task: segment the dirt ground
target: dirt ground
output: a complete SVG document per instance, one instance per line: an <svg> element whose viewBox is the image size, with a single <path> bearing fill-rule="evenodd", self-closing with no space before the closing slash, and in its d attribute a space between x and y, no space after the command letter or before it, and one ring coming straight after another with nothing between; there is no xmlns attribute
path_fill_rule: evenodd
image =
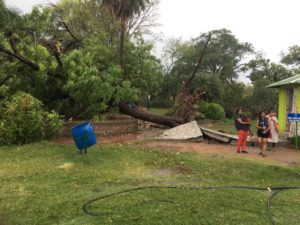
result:
<svg viewBox="0 0 300 225"><path fill-rule="evenodd" d="M152 148L159 149L166 149L171 151L180 152L195 152L203 154L208 154L217 156L245 158L265 161L274 162L290 166L300 166L300 150L295 150L288 148L279 147L274 151L267 151L267 157L263 157L259 155L260 151L258 147L247 147L248 154L242 153L237 154L235 146L224 144L208 144L207 142L195 143L183 142L161 141L152 141L145 144L145 145Z"/></svg>
<svg viewBox="0 0 300 225"><path fill-rule="evenodd" d="M136 133L131 133L119 135L113 135L101 137L97 137L97 143L100 144L120 143L133 142L146 140L155 136L156 136L162 132L162 130L161 129L149 128L147 129L140 130ZM55 143L64 144L73 144L74 142L72 138L71 137L69 138L58 138L55 140L54 141Z"/></svg>
<svg viewBox="0 0 300 225"><path fill-rule="evenodd" d="M148 140L144 143L141 144L147 147L158 149L163 149L176 152L176 153L185 152L194 152L203 154L207 154L225 157L232 157L245 158L265 161L266 162L274 162L285 165L292 166L300 166L300 150L295 150L291 148L283 147L279 147L274 151L267 151L265 159L259 155L260 151L258 147L247 147L248 154L240 153L241 154L236 153L236 149L235 146L226 144L210 144L205 141L198 143L189 142L185 141L159 141L151 140L151 138L156 136L163 131L159 129L152 129L141 130L137 133L133 134L126 134L115 136L110 136L97 138L97 143L100 144L121 143L141 141ZM55 143L64 144L74 144L73 140L70 138L61 138L56 140L55 139Z"/></svg>

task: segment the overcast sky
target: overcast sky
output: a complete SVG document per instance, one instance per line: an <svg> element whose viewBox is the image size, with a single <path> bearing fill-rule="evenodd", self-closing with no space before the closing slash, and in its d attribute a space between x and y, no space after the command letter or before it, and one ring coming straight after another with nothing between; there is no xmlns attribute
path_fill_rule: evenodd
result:
<svg viewBox="0 0 300 225"><path fill-rule="evenodd" d="M163 32L166 38L171 37L181 37L186 40L192 37L197 37L200 33L215 29L225 28L231 30L240 41L252 43L256 49L265 53L267 57L274 61L278 61L280 52L287 49L290 45L300 44L299 14L300 4L300 0L184 0L161 0L160 7L160 24L159 31ZM43 3L56 2L56 0L6 0L7 4L19 7L24 12L28 12L33 5Z"/></svg>

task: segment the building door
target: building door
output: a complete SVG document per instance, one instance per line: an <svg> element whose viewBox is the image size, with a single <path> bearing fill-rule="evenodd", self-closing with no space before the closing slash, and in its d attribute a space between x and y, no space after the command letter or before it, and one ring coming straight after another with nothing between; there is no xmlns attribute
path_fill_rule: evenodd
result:
<svg viewBox="0 0 300 225"><path fill-rule="evenodd" d="M287 109L287 114L290 113L294 112L293 111L293 104L294 90L293 88L289 88L288 90L287 88L287 104L286 111ZM290 129L290 122L287 121L286 126L286 130L289 131Z"/></svg>

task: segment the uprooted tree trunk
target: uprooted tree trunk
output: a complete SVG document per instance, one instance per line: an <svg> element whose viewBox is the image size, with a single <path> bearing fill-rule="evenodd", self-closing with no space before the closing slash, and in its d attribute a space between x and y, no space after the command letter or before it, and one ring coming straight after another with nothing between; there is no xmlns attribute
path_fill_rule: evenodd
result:
<svg viewBox="0 0 300 225"><path fill-rule="evenodd" d="M206 92L205 91L201 92L200 90L197 90L193 93L191 93L187 90L183 90L177 94L175 101L175 107L176 109L173 115L174 117L181 118L183 119L184 123L192 121L195 117L195 113L194 104L197 103L202 95L206 94Z"/></svg>
<svg viewBox="0 0 300 225"><path fill-rule="evenodd" d="M209 34L206 41L203 49L199 57L197 64L188 80L184 82L182 87L178 94L176 95L175 100L175 113L171 116L166 116L156 115L148 112L133 108L128 104L123 103L119 104L119 108L121 113L143 120L160 124L165 125L170 127L174 127L184 123L190 122L190 121L194 120L195 115L194 104L197 103L201 96L207 92L202 92L199 90L197 90L192 93L190 92L189 87L200 67L202 63L206 50L211 39L211 34Z"/></svg>
<svg viewBox="0 0 300 225"><path fill-rule="evenodd" d="M164 125L171 127L174 127L184 123L184 120L181 118L174 117L172 116L168 116L156 115L140 109L129 104L125 103L120 103L118 106L121 113L132 116L132 117L143 120L159 124Z"/></svg>
<svg viewBox="0 0 300 225"><path fill-rule="evenodd" d="M175 98L175 104L176 110L174 114L175 117L179 117L184 119L184 122L189 122L193 120L195 116L194 105L205 92L201 92L200 90L197 90L192 93L190 92L189 87L191 83L196 75L202 63L206 50L211 39L211 34L209 34L205 43L203 50L202 50L198 60L197 64L188 80L184 82L182 88Z"/></svg>

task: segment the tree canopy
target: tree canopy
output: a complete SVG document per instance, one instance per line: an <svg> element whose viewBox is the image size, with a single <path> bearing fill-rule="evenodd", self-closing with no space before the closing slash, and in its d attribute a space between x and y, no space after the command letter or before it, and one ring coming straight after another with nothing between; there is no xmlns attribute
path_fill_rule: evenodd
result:
<svg viewBox="0 0 300 225"><path fill-rule="evenodd" d="M0 101L20 91L28 93L41 101L50 110L54 110L68 118L89 118L96 114L104 113L129 103L146 103L149 93L156 104L171 106L175 104L175 98L187 81L191 80L187 90L192 94L203 92L207 93L201 97L202 101L214 102L223 106L227 116L231 116L237 107L243 107L249 110L254 114L258 109L268 109L276 105L277 91L265 89L266 85L293 75L299 71L300 61L300 46L293 46L283 55L280 63L275 63L256 53L252 44L240 41L231 31L224 29L209 31L187 41L174 38L166 42L161 59L153 53L153 43L148 42L142 34L157 24L155 20L157 0L122 0L104 1L94 0L82 1L60 0L57 4L40 7L34 7L30 13L21 15L17 9L7 7L4 0L0 0ZM249 77L251 84L246 85L237 79L242 75ZM265 97L268 101L260 101L261 96ZM199 64L199 57L203 52L203 58ZM124 110L131 111L127 104Z"/></svg>

